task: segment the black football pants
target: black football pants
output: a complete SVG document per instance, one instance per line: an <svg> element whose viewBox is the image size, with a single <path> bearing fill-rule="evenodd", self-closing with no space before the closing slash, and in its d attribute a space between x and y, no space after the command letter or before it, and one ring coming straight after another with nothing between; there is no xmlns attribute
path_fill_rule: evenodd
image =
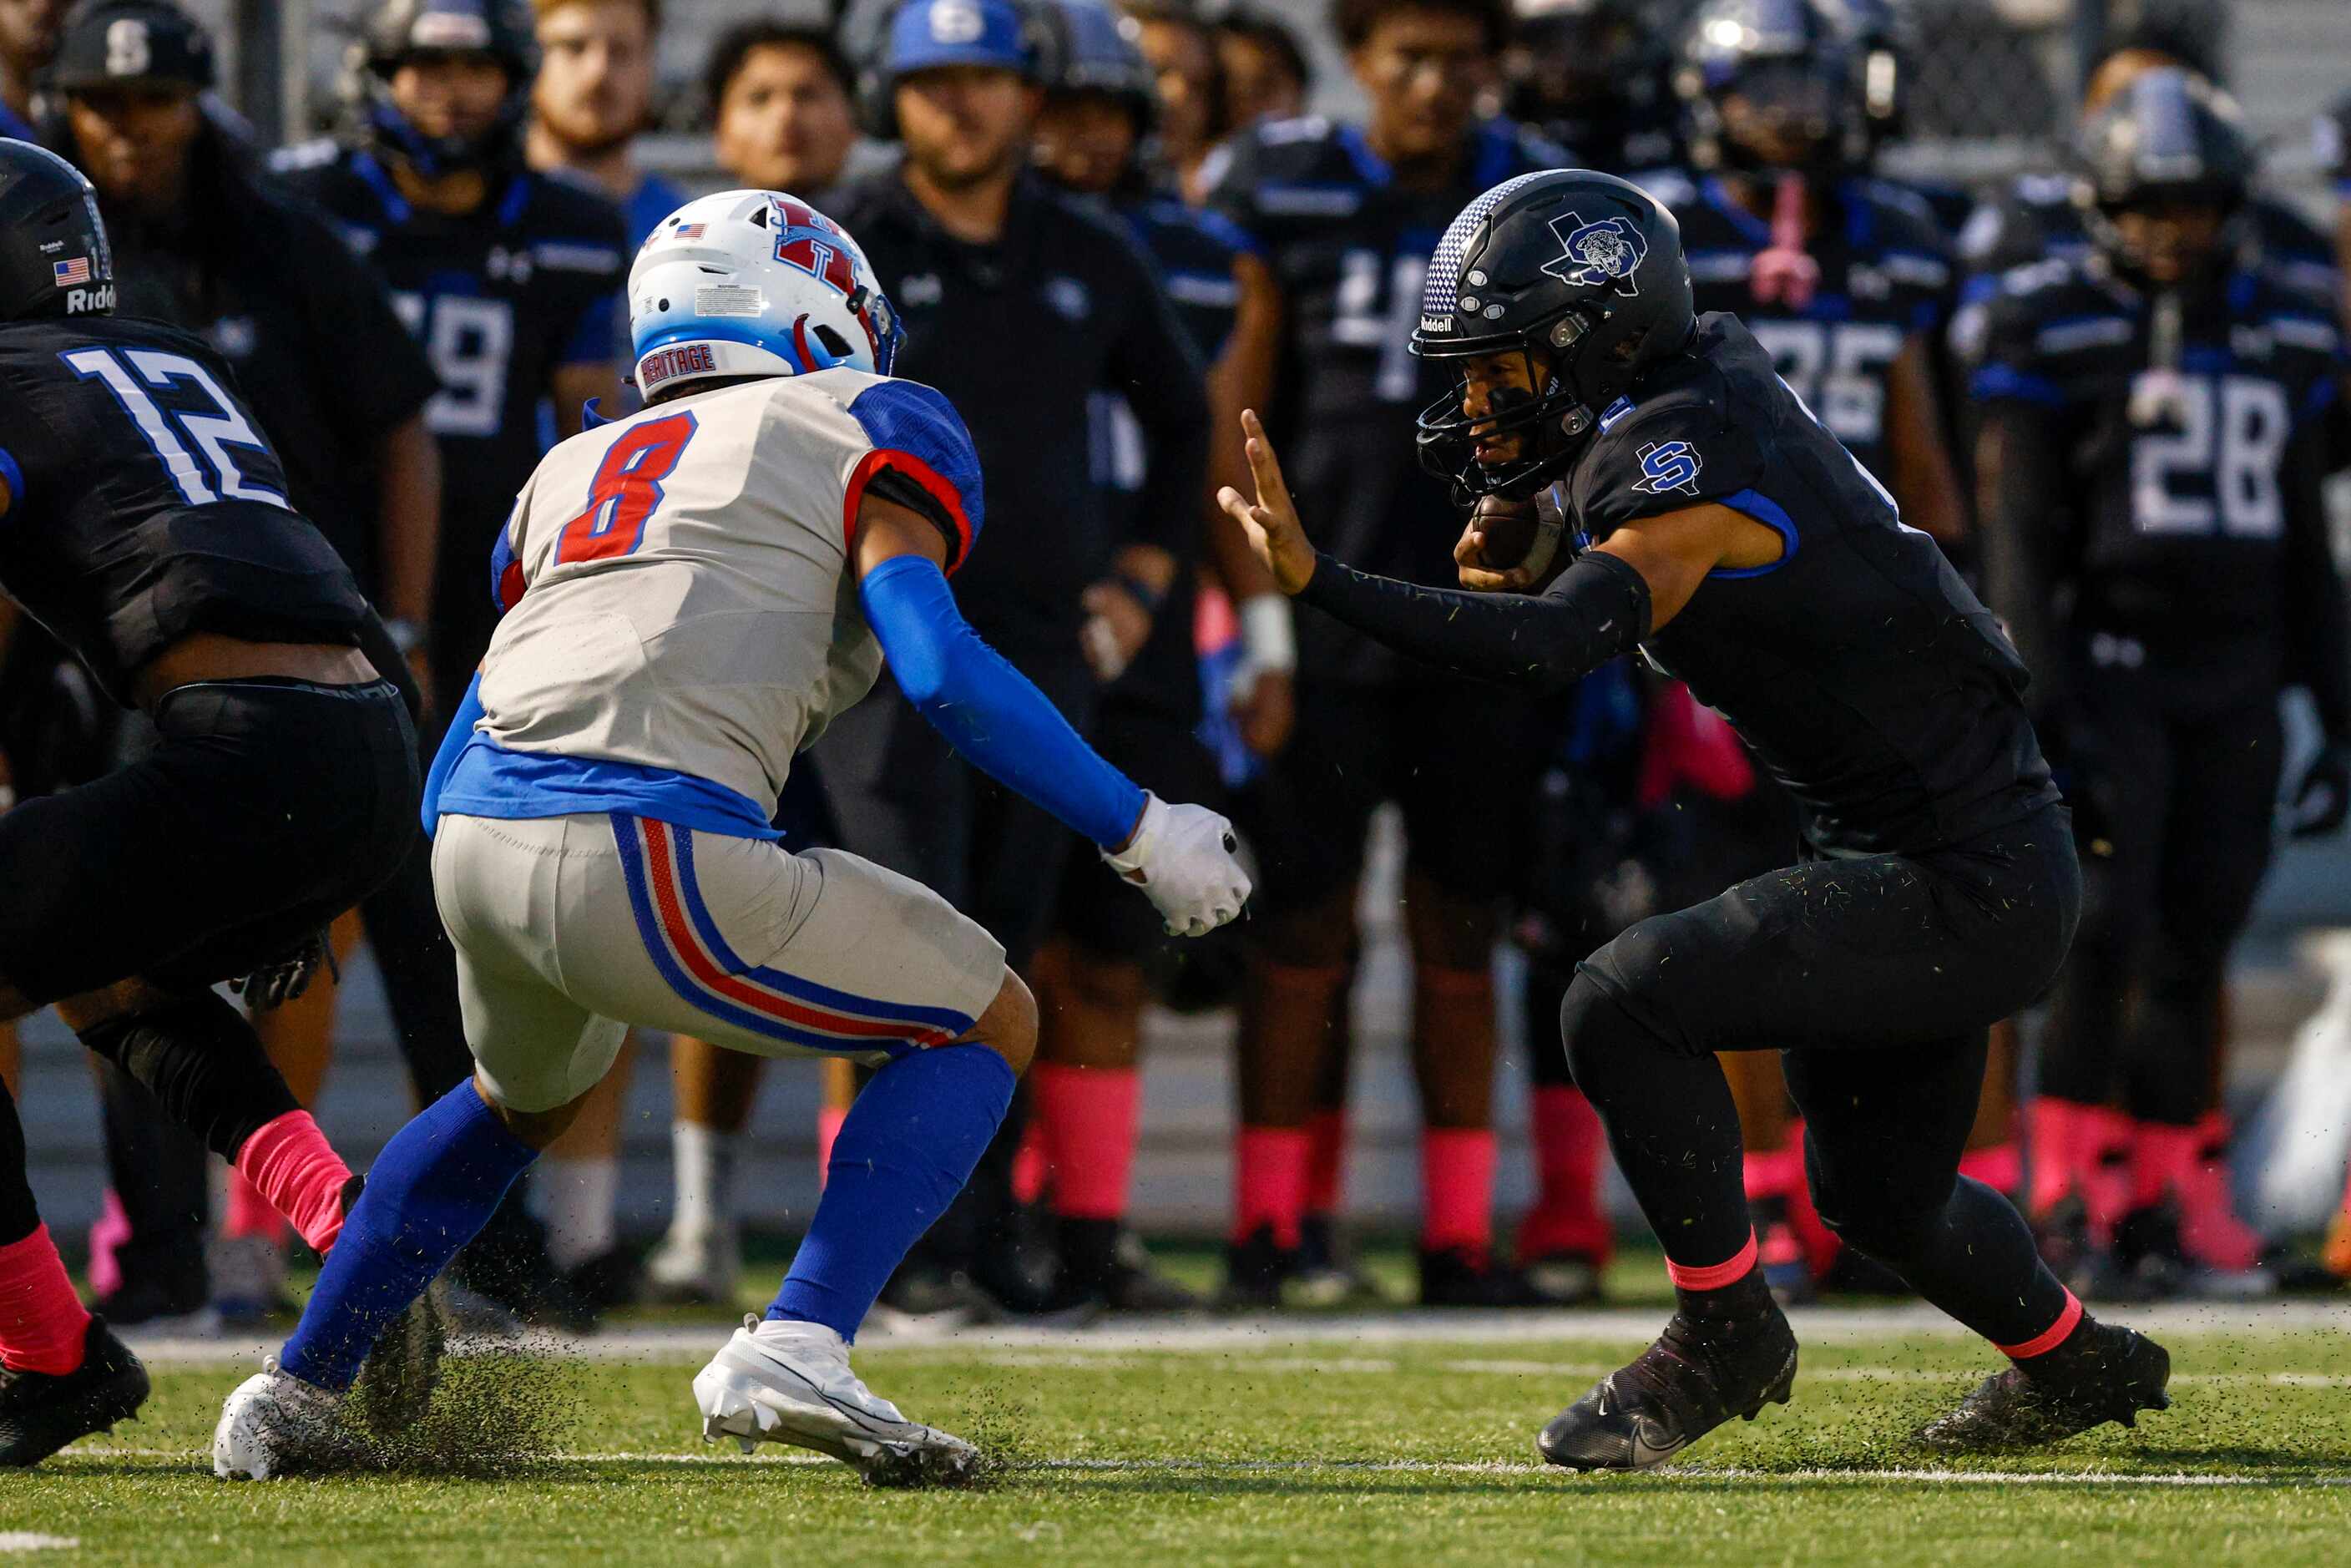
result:
<svg viewBox="0 0 2351 1568"><path fill-rule="evenodd" d="M2144 683L2116 681L2092 686L2095 756L2087 760L2097 809L2083 814L2085 910L2071 957L2056 986L2042 1045L2038 1087L2043 1094L2101 1105L2119 1090L2128 1111L2138 1119L2182 1126L2194 1124L2208 1106L2226 964L2269 865L2283 744L2277 706L2268 695L2213 716L2174 717L2147 698Z"/></svg>
<svg viewBox="0 0 2351 1568"><path fill-rule="evenodd" d="M1776 1048L1806 1124L1806 1171L1823 1218L1850 1244L1897 1271L1926 1298L1998 1344L2022 1343L2045 1331L2064 1308L2064 1289L2040 1262L2025 1223L1999 1194L1956 1173L1981 1091L1988 1027L2033 1001L2057 972L2079 914L2081 885L2066 810L2055 805L1961 844L1925 854L1813 860L1741 883L1711 901L1635 924L1582 964L1561 1008L1563 1047L1576 1082L1601 1113L1616 1160L1672 1260L1696 1268L1732 1260L1750 1238L1738 1116L1715 1051Z"/></svg>

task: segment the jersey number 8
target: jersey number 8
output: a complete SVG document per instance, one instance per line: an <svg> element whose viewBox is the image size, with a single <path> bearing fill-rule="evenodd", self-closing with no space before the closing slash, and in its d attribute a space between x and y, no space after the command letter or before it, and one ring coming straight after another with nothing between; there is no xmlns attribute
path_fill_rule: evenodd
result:
<svg viewBox="0 0 2351 1568"><path fill-rule="evenodd" d="M662 481L675 469L697 427L695 416L688 411L636 424L612 443L596 470L584 510L565 524L559 533L555 559L558 565L620 559L633 553L643 542L645 525L663 499Z"/></svg>

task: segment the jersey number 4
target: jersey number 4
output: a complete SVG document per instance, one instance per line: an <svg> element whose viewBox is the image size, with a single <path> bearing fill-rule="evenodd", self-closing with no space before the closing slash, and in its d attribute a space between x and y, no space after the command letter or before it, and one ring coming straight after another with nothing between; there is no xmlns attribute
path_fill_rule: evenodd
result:
<svg viewBox="0 0 2351 1568"><path fill-rule="evenodd" d="M646 523L663 500L662 482L675 469L698 426L691 411L635 424L611 445L593 476L585 509L563 526L557 544L557 565L619 559L633 553L643 543Z"/></svg>
<svg viewBox="0 0 2351 1568"><path fill-rule="evenodd" d="M179 494L192 506L228 499L259 501L283 507L289 505L283 495L247 481L229 449L268 450L241 409L204 366L187 356L154 350L91 348L64 353L61 360L85 380L97 379L106 385L168 473ZM149 392L172 388L176 382L193 386L210 405L210 412L162 409ZM202 463L188 448L191 442L204 455Z"/></svg>

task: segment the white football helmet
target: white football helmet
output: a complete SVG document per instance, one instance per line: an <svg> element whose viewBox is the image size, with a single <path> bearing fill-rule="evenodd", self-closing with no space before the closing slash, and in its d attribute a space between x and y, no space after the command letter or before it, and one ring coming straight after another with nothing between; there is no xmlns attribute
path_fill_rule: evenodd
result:
<svg viewBox="0 0 2351 1568"><path fill-rule="evenodd" d="M657 225L636 256L628 282L635 382L643 395L691 380L759 374L789 375L841 366L889 376L903 336L897 315L878 287L871 264L853 238L831 220L787 193L738 189L691 201Z"/></svg>

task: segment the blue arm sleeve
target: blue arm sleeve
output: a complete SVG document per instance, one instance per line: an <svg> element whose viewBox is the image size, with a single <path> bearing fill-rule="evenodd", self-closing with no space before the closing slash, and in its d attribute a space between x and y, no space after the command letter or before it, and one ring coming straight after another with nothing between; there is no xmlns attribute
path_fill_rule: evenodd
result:
<svg viewBox="0 0 2351 1568"><path fill-rule="evenodd" d="M1114 848L1130 837L1144 806L1144 791L1092 749L1043 695L966 623L937 566L917 555L886 560L864 577L860 592L867 618L906 697L966 758L1099 845Z"/></svg>
<svg viewBox="0 0 2351 1568"><path fill-rule="evenodd" d="M480 697L481 674L476 670L446 731L424 779L422 795L421 823L429 838L437 829L440 797L458 758L469 741L478 722L486 716Z"/></svg>

